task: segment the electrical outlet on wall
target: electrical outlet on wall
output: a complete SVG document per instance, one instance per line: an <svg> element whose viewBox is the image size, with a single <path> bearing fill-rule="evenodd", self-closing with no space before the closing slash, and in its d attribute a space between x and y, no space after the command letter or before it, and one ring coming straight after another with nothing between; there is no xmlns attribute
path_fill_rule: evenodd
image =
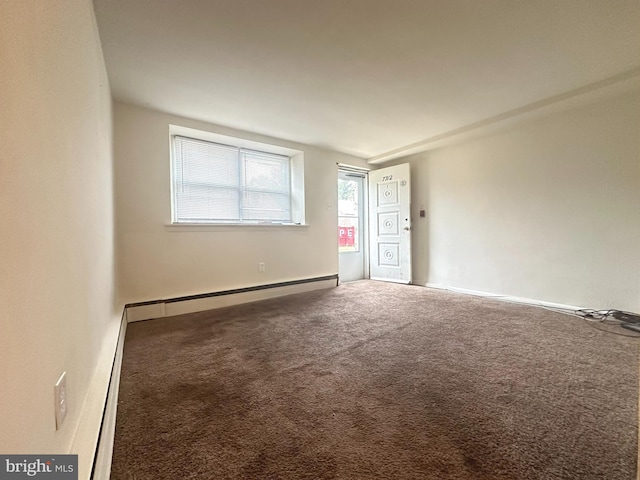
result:
<svg viewBox="0 0 640 480"><path fill-rule="evenodd" d="M259 262L258 264L258 268L259 272L265 272L266 270L266 266L264 262Z"/></svg>
<svg viewBox="0 0 640 480"><path fill-rule="evenodd" d="M66 372L63 372L60 376L54 387L54 398L56 426L56 430L60 429L63 422L66 417L68 409L66 376Z"/></svg>

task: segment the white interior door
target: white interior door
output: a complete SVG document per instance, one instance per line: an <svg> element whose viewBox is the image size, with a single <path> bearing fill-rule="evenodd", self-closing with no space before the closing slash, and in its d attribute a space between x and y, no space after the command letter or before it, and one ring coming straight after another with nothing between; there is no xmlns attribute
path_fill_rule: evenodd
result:
<svg viewBox="0 0 640 480"><path fill-rule="evenodd" d="M370 275L372 279L403 283L411 283L412 279L411 264L411 228L410 205L410 168L408 163L369 172L369 198L370 212L369 216L370 252Z"/></svg>
<svg viewBox="0 0 640 480"><path fill-rule="evenodd" d="M339 276L340 282L346 282L358 280L365 278L366 272L366 264L365 260L367 247L365 239L365 202L366 174L352 171L339 171L338 180L338 230L339 252Z"/></svg>

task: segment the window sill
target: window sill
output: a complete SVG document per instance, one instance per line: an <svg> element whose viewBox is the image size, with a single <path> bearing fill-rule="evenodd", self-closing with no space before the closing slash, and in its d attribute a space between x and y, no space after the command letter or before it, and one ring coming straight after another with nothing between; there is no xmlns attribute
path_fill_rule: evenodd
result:
<svg viewBox="0 0 640 480"><path fill-rule="evenodd" d="M258 230L267 229L308 228L309 224L283 223L228 223L212 224L190 223L174 223L165 225L165 230L169 232L193 232L216 231L221 231L241 229L253 229Z"/></svg>

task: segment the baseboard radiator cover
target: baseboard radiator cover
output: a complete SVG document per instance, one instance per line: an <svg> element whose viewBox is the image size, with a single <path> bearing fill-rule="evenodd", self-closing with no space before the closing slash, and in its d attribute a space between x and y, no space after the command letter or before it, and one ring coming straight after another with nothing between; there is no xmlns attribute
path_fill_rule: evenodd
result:
<svg viewBox="0 0 640 480"><path fill-rule="evenodd" d="M167 317L225 307L314 290L336 287L338 283L338 274L302 279L221 291L180 297L129 304L125 306L127 321L132 322Z"/></svg>
<svg viewBox="0 0 640 480"><path fill-rule="evenodd" d="M127 323L126 318L126 312L123 312L123 318L120 327L113 360L107 393L99 435L91 473L91 480L110 480L111 465L115 433L117 406L120 380L120 376Z"/></svg>

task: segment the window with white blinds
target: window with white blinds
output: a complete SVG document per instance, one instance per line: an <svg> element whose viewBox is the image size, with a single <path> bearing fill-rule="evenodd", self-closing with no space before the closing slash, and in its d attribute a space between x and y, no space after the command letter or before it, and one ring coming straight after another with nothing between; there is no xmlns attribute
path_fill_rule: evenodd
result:
<svg viewBox="0 0 640 480"><path fill-rule="evenodd" d="M291 159L287 156L247 149L178 135L174 135L172 171L173 177L173 223L200 223L205 224L228 223L288 223L292 221L291 204Z"/></svg>

